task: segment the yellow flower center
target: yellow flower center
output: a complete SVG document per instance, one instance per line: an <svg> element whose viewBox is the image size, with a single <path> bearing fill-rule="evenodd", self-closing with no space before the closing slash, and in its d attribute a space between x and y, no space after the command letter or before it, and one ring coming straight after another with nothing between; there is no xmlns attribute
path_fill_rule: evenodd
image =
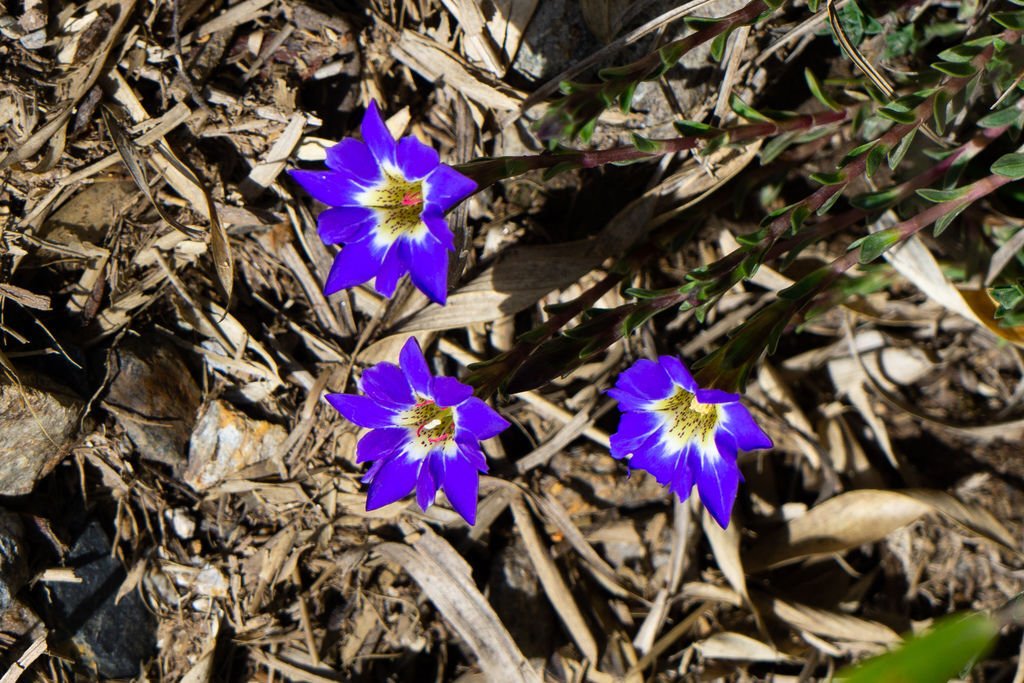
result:
<svg viewBox="0 0 1024 683"><path fill-rule="evenodd" d="M379 235L390 244L403 235L413 237L426 227L420 219L424 205L423 188L422 181L411 182L406 180L399 171L392 169L383 169L383 177L378 186L364 191L360 199L363 205L376 211L379 219L378 226Z"/></svg>
<svg viewBox="0 0 1024 683"><path fill-rule="evenodd" d="M654 411L664 413L667 434L682 444L698 440L706 445L711 441L719 421L719 413L717 405L700 403L694 394L678 386L675 394L651 406Z"/></svg>
<svg viewBox="0 0 1024 683"><path fill-rule="evenodd" d="M454 412L451 407L443 408L436 405L434 401L420 397L418 402L411 408L403 412L400 418L400 424L409 428L413 435L414 442L422 449L426 451L437 447L445 447L454 442L455 425Z"/></svg>

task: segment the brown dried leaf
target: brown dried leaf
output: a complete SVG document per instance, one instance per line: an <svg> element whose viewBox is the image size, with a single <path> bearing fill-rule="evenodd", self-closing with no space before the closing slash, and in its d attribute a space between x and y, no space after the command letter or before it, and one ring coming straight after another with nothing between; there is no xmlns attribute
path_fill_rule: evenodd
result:
<svg viewBox="0 0 1024 683"><path fill-rule="evenodd" d="M530 683L541 683L541 676L533 669L485 598L475 586L469 565L446 541L428 529L423 529L423 535L411 546L395 542L381 544L377 549L380 554L405 568L452 627L476 655L482 671L489 680Z"/></svg>
<svg viewBox="0 0 1024 683"><path fill-rule="evenodd" d="M511 501L511 506L516 524L535 570L548 598L584 656L594 665L598 660L598 648L583 616L535 527L529 510L521 499Z"/></svg>
<svg viewBox="0 0 1024 683"><path fill-rule="evenodd" d="M752 572L780 566L809 556L839 552L868 543L873 543L930 512L939 512L990 540L1014 549L1013 536L987 512L979 509L969 509L950 495L939 491L919 490L892 491L878 490L858 490L839 495L816 506L803 515L788 522L773 532L762 537L745 555L745 566Z"/></svg>

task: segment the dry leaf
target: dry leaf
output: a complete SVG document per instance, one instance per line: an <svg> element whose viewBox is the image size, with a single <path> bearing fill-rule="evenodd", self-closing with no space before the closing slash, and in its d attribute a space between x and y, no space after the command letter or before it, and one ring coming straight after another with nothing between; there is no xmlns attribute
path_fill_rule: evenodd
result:
<svg viewBox="0 0 1024 683"><path fill-rule="evenodd" d="M452 627L477 657L480 667L489 680L528 683L541 683L542 677L533 669L485 598L475 586L469 566L446 541L428 529L424 529L423 534L413 546L397 543L383 543L376 549L380 554L405 568Z"/></svg>
<svg viewBox="0 0 1024 683"><path fill-rule="evenodd" d="M1014 537L990 514L978 508L969 508L944 492L912 489L903 491L861 490L841 494L812 508L805 514L788 522L773 532L762 537L745 555L745 566L752 572L779 566L811 556L839 552L880 540L893 531L913 522L929 512L939 512L986 538L1011 549L1015 549Z"/></svg>

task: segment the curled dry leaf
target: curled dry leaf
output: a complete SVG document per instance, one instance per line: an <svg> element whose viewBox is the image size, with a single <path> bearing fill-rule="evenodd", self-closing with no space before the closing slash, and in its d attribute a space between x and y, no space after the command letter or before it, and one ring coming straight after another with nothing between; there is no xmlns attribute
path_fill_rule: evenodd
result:
<svg viewBox="0 0 1024 683"><path fill-rule="evenodd" d="M890 533L932 512L939 512L989 540L1016 551L1016 544L1010 532L985 510L967 507L951 496L941 491L923 490L890 491L880 490L859 490L842 494L824 502L760 539L745 555L744 563L749 571L759 571L790 563L810 556L839 552L882 539Z"/></svg>

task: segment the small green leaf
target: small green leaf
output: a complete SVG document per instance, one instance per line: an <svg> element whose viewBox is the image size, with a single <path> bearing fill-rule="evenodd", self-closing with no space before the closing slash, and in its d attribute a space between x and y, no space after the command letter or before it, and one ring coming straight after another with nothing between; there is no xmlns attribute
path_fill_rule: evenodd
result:
<svg viewBox="0 0 1024 683"><path fill-rule="evenodd" d="M1018 153L1012 153L1004 155L994 162L991 167L991 171L996 174L1016 180L1024 177L1024 154Z"/></svg>
<svg viewBox="0 0 1024 683"><path fill-rule="evenodd" d="M900 164L910 147L917 132L916 128L905 135L898 145L892 150L888 156L888 165L893 171Z"/></svg>
<svg viewBox="0 0 1024 683"><path fill-rule="evenodd" d="M713 61L720 63L724 54L727 39L729 35L729 31L727 31L720 34L713 39L710 48L710 55Z"/></svg>
<svg viewBox="0 0 1024 683"><path fill-rule="evenodd" d="M813 73L809 68L805 68L804 73L806 82L813 96L825 106L835 111L838 111L842 108L833 99L825 94L821 87L821 85Z"/></svg>
<svg viewBox="0 0 1024 683"><path fill-rule="evenodd" d="M635 81L630 83L619 97L620 109L623 113L629 113L636 90L639 83Z"/></svg>
<svg viewBox="0 0 1024 683"><path fill-rule="evenodd" d="M633 79L637 75L635 74L636 68L631 64L626 65L602 68L598 73L598 77L603 81L607 81L623 79Z"/></svg>
<svg viewBox="0 0 1024 683"><path fill-rule="evenodd" d="M916 122L916 116L913 111L909 111L901 107L896 107L891 104L878 111L878 115L901 124L910 124Z"/></svg>
<svg viewBox="0 0 1024 683"><path fill-rule="evenodd" d="M720 129L705 123L687 120L673 122L673 124L677 131L683 136L705 136L714 132L720 132Z"/></svg>
<svg viewBox="0 0 1024 683"><path fill-rule="evenodd" d="M899 228L889 228L867 236L853 243L859 247L860 251L858 259L861 264L869 263L877 258L888 249L895 244L900 241L900 232Z"/></svg>
<svg viewBox="0 0 1024 683"><path fill-rule="evenodd" d="M794 143L795 133L790 132L781 134L768 140L761 149L759 154L760 158L760 162L762 166L769 164L774 160L791 145Z"/></svg>
<svg viewBox="0 0 1024 683"><path fill-rule="evenodd" d="M721 19L695 16L686 16L683 20L686 26L694 30L700 30L718 23Z"/></svg>
<svg viewBox="0 0 1024 683"><path fill-rule="evenodd" d="M865 152L871 149L879 143L876 139L867 143L858 146L846 154L839 165L840 168L844 167L858 158Z"/></svg>
<svg viewBox="0 0 1024 683"><path fill-rule="evenodd" d="M940 218L936 221L933 230L934 237L940 236L949 226L970 204L970 202L965 202L965 203L955 208L945 215Z"/></svg>
<svg viewBox="0 0 1024 683"><path fill-rule="evenodd" d="M1008 108L999 110L986 115L982 117L978 120L978 125L984 128L998 128L1002 126L1011 126L1017 122L1021 117L1021 113L1016 104L1011 104Z"/></svg>
<svg viewBox="0 0 1024 683"><path fill-rule="evenodd" d="M1016 31L1024 31L1024 11L1019 11L994 12L990 14L990 18L997 23L1009 29Z"/></svg>
<svg viewBox="0 0 1024 683"><path fill-rule="evenodd" d="M812 173L810 176L811 180L827 186L832 185L837 185L845 183L847 179L845 173L841 171L835 171L837 172L825 173Z"/></svg>
<svg viewBox="0 0 1024 683"><path fill-rule="evenodd" d="M931 64L932 68L946 74L955 77L965 78L974 75L979 70L969 62L942 62L938 62Z"/></svg>
<svg viewBox="0 0 1024 683"><path fill-rule="evenodd" d="M825 215L843 195L842 189L844 189L845 185L837 191L825 201L822 205L815 213L819 216Z"/></svg>
<svg viewBox="0 0 1024 683"><path fill-rule="evenodd" d="M948 106L952 96L944 90L940 90L935 96L933 102L933 116L935 123L936 133L942 135L945 131L947 119Z"/></svg>
<svg viewBox="0 0 1024 683"><path fill-rule="evenodd" d="M647 153L656 153L661 147L655 142L643 136L633 133L631 136L634 147L639 151Z"/></svg>
<svg viewBox="0 0 1024 683"><path fill-rule="evenodd" d="M799 205L790 215L790 226L793 233L796 233L811 214L811 210L804 205Z"/></svg>
<svg viewBox="0 0 1024 683"><path fill-rule="evenodd" d="M880 166L883 159L885 159L888 149L885 145L879 144L871 150L866 161L866 167L865 172L868 177L873 176Z"/></svg>
<svg viewBox="0 0 1024 683"><path fill-rule="evenodd" d="M850 202L854 207L871 212L879 210L888 206L895 202L898 198L900 193L898 188L892 188L885 190L863 194L852 198Z"/></svg>
<svg viewBox="0 0 1024 683"><path fill-rule="evenodd" d="M741 117L748 120L763 122L772 122L770 119L746 103L737 95L731 93L730 100L730 106L731 110Z"/></svg>
<svg viewBox="0 0 1024 683"><path fill-rule="evenodd" d="M944 190L940 190L928 188L918 189L915 193L928 201L934 203L941 203L949 201L953 201L962 197L969 191L968 187Z"/></svg>
<svg viewBox="0 0 1024 683"><path fill-rule="evenodd" d="M802 278L794 284L778 292L778 298L793 301L799 301L806 298L811 295L816 293L821 283L829 277L832 270L828 267L821 267Z"/></svg>
<svg viewBox="0 0 1024 683"><path fill-rule="evenodd" d="M966 668L986 654L998 636L999 626L991 617L981 612L965 616L955 615L939 620L931 630L922 635L909 639L894 650L872 658L852 668L839 672L836 678L848 683L944 683L953 678L960 678Z"/></svg>
<svg viewBox="0 0 1024 683"><path fill-rule="evenodd" d="M984 50L984 46L975 44L962 44L945 50L939 53L938 57L945 62L969 62Z"/></svg>

